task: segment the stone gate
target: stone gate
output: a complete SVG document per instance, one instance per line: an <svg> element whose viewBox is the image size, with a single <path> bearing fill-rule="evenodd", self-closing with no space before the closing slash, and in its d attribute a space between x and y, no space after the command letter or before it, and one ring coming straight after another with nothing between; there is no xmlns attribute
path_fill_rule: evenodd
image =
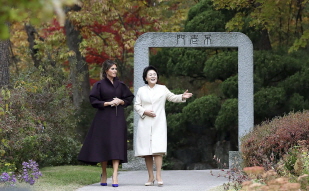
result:
<svg viewBox="0 0 309 191"><path fill-rule="evenodd" d="M156 47L166 47L170 48L177 47L189 47L196 48L194 47L215 48L238 48L238 145L240 149L241 137L248 133L254 125L253 87L253 46L251 41L245 34L238 32L148 32L140 36L137 40L134 49L134 94L136 95L138 88L144 85L144 82L142 78L143 70L145 67L149 65L149 48ZM135 141L136 129L139 116L135 112L134 119L134 132L133 143L135 146ZM230 168L231 166L231 156L236 154L240 151L230 151Z"/></svg>

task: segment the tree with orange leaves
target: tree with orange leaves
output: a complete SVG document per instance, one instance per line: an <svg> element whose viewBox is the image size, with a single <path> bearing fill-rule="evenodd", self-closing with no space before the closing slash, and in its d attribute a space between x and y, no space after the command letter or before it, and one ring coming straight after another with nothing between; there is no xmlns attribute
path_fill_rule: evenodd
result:
<svg viewBox="0 0 309 191"><path fill-rule="evenodd" d="M78 106L85 99L89 92L88 79L88 67L89 67L91 79L98 80L99 74L98 68L103 61L107 59L114 59L118 64L118 68L121 79L132 85L133 57L133 47L136 39L145 32L154 31L176 31L180 29L181 24L185 19L187 10L194 1L188 1L185 3L180 3L176 0L168 1L159 0L145 1L133 0L135 1L121 0L106 1L88 0L83 0L80 5L74 5L75 8L67 7L67 19L64 29L56 22L44 29L45 34L40 33L45 36L44 41L36 40L36 47L39 51L35 54L40 59L44 60L51 51L55 53L51 55L56 60L66 63L69 59L69 66L72 80L73 92L75 88L83 87L79 94L84 96L78 96L78 93L73 93L74 103ZM81 73L80 77L74 76ZM82 79L82 81L77 81L77 79ZM75 45L71 44L76 41ZM64 45L68 45L69 49ZM76 64L80 63L78 67ZM74 97L80 97L76 99Z"/></svg>

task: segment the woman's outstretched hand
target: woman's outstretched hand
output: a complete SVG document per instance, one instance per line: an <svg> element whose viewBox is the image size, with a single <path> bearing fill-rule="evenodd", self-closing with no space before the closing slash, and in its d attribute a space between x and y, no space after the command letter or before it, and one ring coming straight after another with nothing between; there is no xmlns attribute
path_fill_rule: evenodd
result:
<svg viewBox="0 0 309 191"><path fill-rule="evenodd" d="M187 99L191 97L192 97L193 94L188 92L188 90L186 90L182 95L182 99Z"/></svg>

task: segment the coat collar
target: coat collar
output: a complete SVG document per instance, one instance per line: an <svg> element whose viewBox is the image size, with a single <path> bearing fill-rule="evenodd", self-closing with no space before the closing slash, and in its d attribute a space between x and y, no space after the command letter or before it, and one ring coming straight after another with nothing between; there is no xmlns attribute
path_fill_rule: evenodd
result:
<svg viewBox="0 0 309 191"><path fill-rule="evenodd" d="M146 83L146 87L148 94L148 96L152 103L156 102L156 101L160 100L160 99L164 94L164 92L160 90L162 89L158 87L160 86L156 84L155 85L153 88L150 88Z"/></svg>
<svg viewBox="0 0 309 191"><path fill-rule="evenodd" d="M149 90L155 90L155 89L157 85L156 83L152 89L147 83L146 86Z"/></svg>
<svg viewBox="0 0 309 191"><path fill-rule="evenodd" d="M107 78L102 79L104 80L109 84L115 87L116 88L119 86L120 82L118 78L119 77L115 77L113 80L113 83Z"/></svg>

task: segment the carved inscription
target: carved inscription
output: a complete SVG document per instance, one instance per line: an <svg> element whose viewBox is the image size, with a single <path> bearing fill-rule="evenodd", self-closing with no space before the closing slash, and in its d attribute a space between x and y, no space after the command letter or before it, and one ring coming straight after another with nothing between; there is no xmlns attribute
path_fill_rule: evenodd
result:
<svg viewBox="0 0 309 191"><path fill-rule="evenodd" d="M185 35L177 35L177 44L182 44L180 43L181 41L184 46L185 44Z"/></svg>
<svg viewBox="0 0 309 191"><path fill-rule="evenodd" d="M190 44L198 44L198 35L191 35L190 42Z"/></svg>
<svg viewBox="0 0 309 191"><path fill-rule="evenodd" d="M210 45L211 43L211 35L204 35L205 37L204 44L206 45Z"/></svg>
<svg viewBox="0 0 309 191"><path fill-rule="evenodd" d="M194 44L199 45L211 45L212 43L211 35L210 34L208 35L190 35L188 37L185 35L177 35L176 38L177 45L186 45L186 40L187 42L187 44L194 45Z"/></svg>

